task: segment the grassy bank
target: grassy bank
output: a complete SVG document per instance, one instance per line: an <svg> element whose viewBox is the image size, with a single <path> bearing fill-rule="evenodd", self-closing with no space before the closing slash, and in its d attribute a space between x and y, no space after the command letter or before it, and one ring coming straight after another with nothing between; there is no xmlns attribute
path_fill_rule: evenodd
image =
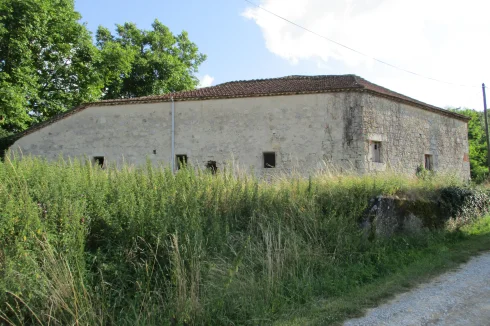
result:
<svg viewBox="0 0 490 326"><path fill-rule="evenodd" d="M450 271L466 261L471 257L490 250L490 216L486 216L465 226L452 238L443 238L422 249L416 249L414 255L418 258L407 264L403 264L392 269L390 273L375 280L371 283L354 288L337 297L329 299L321 298L309 305L305 305L286 318L278 320L273 324L280 325L336 325L347 319L362 316L365 310L386 302L396 294L406 291L415 286L428 281L433 277L444 272Z"/></svg>
<svg viewBox="0 0 490 326"><path fill-rule="evenodd" d="M332 322L356 312L356 291L375 287L426 259L440 255L439 251L466 242L470 236L459 229L420 232L388 239L367 237L360 227L360 218L368 206L369 200L379 195L416 194L423 196L442 188L460 186L458 180L447 176L422 179L410 179L388 174L375 176L335 176L320 174L307 179L285 177L266 182L230 169L217 175L188 169L174 175L167 169L151 167L101 170L78 161L49 163L34 158L0 163L0 317L10 324L113 324L122 325L209 324L220 325L281 323L293 319L300 321L306 313L310 321Z"/></svg>

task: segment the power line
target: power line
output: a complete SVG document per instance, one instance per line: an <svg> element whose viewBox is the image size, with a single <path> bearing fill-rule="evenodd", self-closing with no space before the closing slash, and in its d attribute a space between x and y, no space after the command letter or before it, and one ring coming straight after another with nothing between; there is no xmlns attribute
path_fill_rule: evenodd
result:
<svg viewBox="0 0 490 326"><path fill-rule="evenodd" d="M417 73L397 66L371 56L355 49L340 43L336 41L322 35L314 31L300 25L269 10L249 0L243 0L254 6L272 15L293 25L328 41L349 50L353 52L371 59L375 61L388 66L392 68L397 69L410 74L427 79L438 82L455 86L464 87L479 87L481 86L472 85L458 84L445 81L434 78Z"/></svg>

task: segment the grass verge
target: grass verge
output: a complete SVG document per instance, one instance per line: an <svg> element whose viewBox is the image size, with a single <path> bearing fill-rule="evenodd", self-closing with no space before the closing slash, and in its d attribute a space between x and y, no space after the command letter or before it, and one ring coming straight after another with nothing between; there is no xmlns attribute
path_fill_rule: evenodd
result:
<svg viewBox="0 0 490 326"><path fill-rule="evenodd" d="M399 268L392 273L373 282L353 289L338 297L330 299L320 298L315 304L311 304L293 312L288 318L277 321L275 325L337 325L348 319L362 316L367 309L375 307L391 299L397 294L407 291L445 272L451 271L467 261L472 257L490 250L490 216L486 216L462 228L453 240L448 242L438 241L428 247L421 250L419 259Z"/></svg>

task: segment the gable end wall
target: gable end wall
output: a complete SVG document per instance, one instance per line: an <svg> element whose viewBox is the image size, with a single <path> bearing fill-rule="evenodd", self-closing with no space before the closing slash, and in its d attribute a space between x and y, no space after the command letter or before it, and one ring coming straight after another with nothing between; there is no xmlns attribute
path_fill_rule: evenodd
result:
<svg viewBox="0 0 490 326"><path fill-rule="evenodd" d="M468 147L467 122L432 112L407 104L397 102L370 94L364 94L362 104L363 119L364 148L367 170L376 170L380 165L371 163L369 159L369 141L381 141L383 162L384 168L390 168L398 172L414 175L418 165L424 165L424 154L433 155L434 170L458 174L465 179L470 179L470 167L468 157Z"/></svg>

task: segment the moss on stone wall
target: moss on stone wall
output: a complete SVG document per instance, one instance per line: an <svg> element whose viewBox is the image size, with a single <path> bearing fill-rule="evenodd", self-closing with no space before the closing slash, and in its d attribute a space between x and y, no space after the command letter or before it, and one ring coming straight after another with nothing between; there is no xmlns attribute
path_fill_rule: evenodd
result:
<svg viewBox="0 0 490 326"><path fill-rule="evenodd" d="M380 196L372 200L368 209L363 217L363 227L370 229L370 233L380 236L390 236L394 234L418 232L424 229L432 230L441 229L447 225L448 221L453 221L453 225L457 227L464 225L476 217L488 213L490 206L490 197L488 193L482 190L473 188L457 187L446 187L432 193L424 194L424 196L413 196L413 194L407 194L405 198L402 193L397 196Z"/></svg>

